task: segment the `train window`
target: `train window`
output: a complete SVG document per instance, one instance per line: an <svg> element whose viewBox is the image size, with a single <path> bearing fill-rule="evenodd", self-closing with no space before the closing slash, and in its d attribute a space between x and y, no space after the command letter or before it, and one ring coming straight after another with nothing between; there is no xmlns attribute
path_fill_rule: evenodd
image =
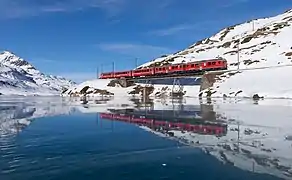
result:
<svg viewBox="0 0 292 180"><path fill-rule="evenodd" d="M207 65L211 65L211 62L208 62Z"/></svg>
<svg viewBox="0 0 292 180"><path fill-rule="evenodd" d="M196 67L199 67L199 64L195 64Z"/></svg>
<svg viewBox="0 0 292 180"><path fill-rule="evenodd" d="M212 65L215 65L216 63L217 62L212 62Z"/></svg>
<svg viewBox="0 0 292 180"><path fill-rule="evenodd" d="M184 65L183 64L183 68L186 68L188 66Z"/></svg>
<svg viewBox="0 0 292 180"><path fill-rule="evenodd" d="M221 64L221 61L218 61L218 64Z"/></svg>
<svg viewBox="0 0 292 180"><path fill-rule="evenodd" d="M194 66L195 68L195 64L191 64L192 69Z"/></svg>

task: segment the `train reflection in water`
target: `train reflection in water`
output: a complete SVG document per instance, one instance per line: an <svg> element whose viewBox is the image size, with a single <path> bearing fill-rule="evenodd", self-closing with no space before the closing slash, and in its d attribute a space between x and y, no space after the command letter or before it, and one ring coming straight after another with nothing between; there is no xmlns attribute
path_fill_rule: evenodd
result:
<svg viewBox="0 0 292 180"><path fill-rule="evenodd" d="M109 120L120 121L139 125L140 126L146 126L151 129L157 131L163 132L167 132L171 130L177 130L191 132L199 134L213 135L218 136L225 136L227 132L227 124L223 121L216 120L216 115L212 112L208 111L204 113L202 110L204 110L204 105L199 105L200 109L196 108L183 108L186 109L193 109L191 110L159 110L149 109L145 110L133 109L109 109L109 113L100 113L100 118Z"/></svg>

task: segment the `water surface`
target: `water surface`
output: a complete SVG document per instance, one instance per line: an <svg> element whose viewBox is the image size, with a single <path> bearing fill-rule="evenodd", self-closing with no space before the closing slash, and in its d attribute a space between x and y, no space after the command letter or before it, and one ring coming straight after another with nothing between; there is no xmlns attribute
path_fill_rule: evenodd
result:
<svg viewBox="0 0 292 180"><path fill-rule="evenodd" d="M138 100L126 102L108 100L80 105L79 100L49 99L3 99L0 111L1 116L0 151L0 179L17 179L99 179L103 180L116 179L238 179L290 179L291 167L291 141L285 140L291 129L289 112L278 117L278 122L274 123L271 119L259 120L257 116L265 110L272 117L280 111L284 111L288 106L280 108L268 105L262 106L252 103L195 101L197 100L175 101L170 100L162 101L154 100L145 104ZM279 125L285 123L285 127Z"/></svg>

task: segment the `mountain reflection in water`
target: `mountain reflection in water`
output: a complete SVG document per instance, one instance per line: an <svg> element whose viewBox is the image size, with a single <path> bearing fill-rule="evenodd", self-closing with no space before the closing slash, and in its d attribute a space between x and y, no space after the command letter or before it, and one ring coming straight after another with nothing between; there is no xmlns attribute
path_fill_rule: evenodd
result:
<svg viewBox="0 0 292 180"><path fill-rule="evenodd" d="M245 102L203 101L183 99L166 100L160 99L158 100L148 99L146 103L139 99L122 100L103 97L105 98L83 99L65 99L59 98L53 99L23 99L11 100L7 99L0 104L0 143L5 147L5 143L12 143L11 138L21 135L22 131L31 125L41 117L63 115L67 115L77 113L85 113L96 114L98 121L104 121L112 123L118 122L128 124L133 124L148 132L153 133L164 138L169 138L200 149L207 154L218 159L221 162L248 171L263 174L270 174L276 177L287 179L291 179L292 175L292 146L291 141L292 133L292 113L289 106L273 105L257 105L263 103ZM0 147L0 150L6 151Z"/></svg>

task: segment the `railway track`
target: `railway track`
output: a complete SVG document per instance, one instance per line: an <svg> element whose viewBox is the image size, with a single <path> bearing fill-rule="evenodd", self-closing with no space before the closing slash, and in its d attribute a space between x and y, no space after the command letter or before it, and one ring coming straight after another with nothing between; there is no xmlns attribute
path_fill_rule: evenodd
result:
<svg viewBox="0 0 292 180"><path fill-rule="evenodd" d="M184 78L200 78L205 74L210 74L225 73L229 72L246 71L264 69L271 69L285 67L292 67L292 64L288 64L284 65L272 66L261 67L251 68L233 69L210 71L203 71L194 73L182 74L174 74L159 76L138 77L134 78L120 78L128 81L145 80L153 80L164 79L177 78L175 79Z"/></svg>

